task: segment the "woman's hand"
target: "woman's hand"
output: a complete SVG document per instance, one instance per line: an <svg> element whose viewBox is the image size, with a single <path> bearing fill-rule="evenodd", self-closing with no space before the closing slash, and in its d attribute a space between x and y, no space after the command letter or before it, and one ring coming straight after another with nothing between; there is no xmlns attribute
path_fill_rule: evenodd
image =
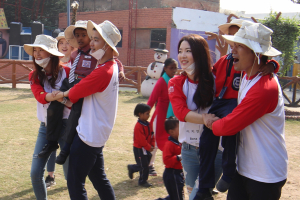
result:
<svg viewBox="0 0 300 200"><path fill-rule="evenodd" d="M53 98L61 91L57 90L55 91L54 91L51 93Z"/></svg>
<svg viewBox="0 0 300 200"><path fill-rule="evenodd" d="M213 114L203 114L202 113L203 117L204 124L207 128L212 129L212 125L213 123L214 122L218 120L220 119Z"/></svg>

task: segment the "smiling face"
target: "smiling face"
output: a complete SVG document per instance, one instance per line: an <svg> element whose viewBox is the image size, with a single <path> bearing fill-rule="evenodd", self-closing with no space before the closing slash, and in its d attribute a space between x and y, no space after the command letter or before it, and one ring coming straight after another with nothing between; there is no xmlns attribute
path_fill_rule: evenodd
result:
<svg viewBox="0 0 300 200"><path fill-rule="evenodd" d="M82 28L76 28L74 31L74 35L76 39L79 46L79 48L84 48L86 46L90 43L90 38L88 37L87 30L86 30Z"/></svg>
<svg viewBox="0 0 300 200"><path fill-rule="evenodd" d="M66 56L70 56L71 53L74 48L71 46L69 44L65 38L63 38L59 40L58 45L58 51L62 53Z"/></svg>
<svg viewBox="0 0 300 200"><path fill-rule="evenodd" d="M256 58L256 57L252 50L248 47L247 46L240 43L234 43L232 51L232 55L234 59L233 66L234 64L234 69L238 71L246 71L247 74L250 74L249 71L252 67Z"/></svg>
<svg viewBox="0 0 300 200"><path fill-rule="evenodd" d="M43 49L39 47L33 47L33 56L36 60L40 60L50 57L51 54L46 51Z"/></svg>
<svg viewBox="0 0 300 200"><path fill-rule="evenodd" d="M155 61L159 62L163 62L161 63L165 62L166 58L167 60L167 53L160 52L156 52L154 55L154 57Z"/></svg>
<svg viewBox="0 0 300 200"><path fill-rule="evenodd" d="M188 67L192 64L194 63L193 55L192 54L191 48L188 42L184 40L180 45L178 52L178 59L180 64L182 68L182 69L186 69Z"/></svg>
<svg viewBox="0 0 300 200"><path fill-rule="evenodd" d="M103 48L106 43L99 33L98 31L94 30L93 30L92 34L90 39L91 39L90 45L91 49L91 53L93 53L98 50ZM106 46L108 46L107 44ZM104 48L103 50L105 50Z"/></svg>

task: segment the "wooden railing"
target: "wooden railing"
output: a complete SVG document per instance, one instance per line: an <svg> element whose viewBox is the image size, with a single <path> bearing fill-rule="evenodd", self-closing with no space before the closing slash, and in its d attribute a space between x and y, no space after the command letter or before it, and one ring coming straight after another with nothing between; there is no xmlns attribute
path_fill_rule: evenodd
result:
<svg viewBox="0 0 300 200"><path fill-rule="evenodd" d="M300 77L279 77L280 82L283 83L282 86L282 90L284 98L289 102L284 104L286 105L284 106L291 107L300 107L299 102L300 102L300 98L297 99L297 85L299 88L300 84ZM289 87L290 86L291 86L293 91L291 92L293 92L292 96L292 100L287 96L284 90L285 89Z"/></svg>
<svg viewBox="0 0 300 200"><path fill-rule="evenodd" d="M142 75L146 76L147 75L146 70L147 72L147 67L135 66L124 66L124 71L126 72L125 74L125 78L123 82L121 82L119 86L122 87L136 88L138 93L142 92L141 91ZM136 76L136 80L132 79L129 79L128 76L135 74Z"/></svg>
<svg viewBox="0 0 300 200"><path fill-rule="evenodd" d="M0 59L0 84L8 83L12 83L12 88L16 88L16 84L19 83L24 83L29 84L28 77L29 74L33 69L25 65L31 65L33 64L32 61L18 60ZM11 78L11 79L1 76L1 70L3 70L5 68L9 67L10 65L12 69ZM28 74L25 74L19 77L15 77L17 76L17 66L19 66L23 68L27 71L28 71Z"/></svg>

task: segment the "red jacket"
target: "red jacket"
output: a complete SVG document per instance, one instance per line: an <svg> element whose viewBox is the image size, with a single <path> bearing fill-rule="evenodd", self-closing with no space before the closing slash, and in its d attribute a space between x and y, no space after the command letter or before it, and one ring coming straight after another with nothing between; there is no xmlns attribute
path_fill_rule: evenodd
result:
<svg viewBox="0 0 300 200"><path fill-rule="evenodd" d="M163 152L163 161L165 165L166 168L181 169L182 169L182 165L180 161L177 157L177 155L181 155L181 144L176 140L170 136L169 135L169 139L165 144Z"/></svg>
<svg viewBox="0 0 300 200"><path fill-rule="evenodd" d="M134 142L133 146L137 148L141 148L144 147L148 152L150 149L152 148L150 147L155 145L155 140L152 128L148 121L145 122L140 120L139 119L135 126L134 131Z"/></svg>

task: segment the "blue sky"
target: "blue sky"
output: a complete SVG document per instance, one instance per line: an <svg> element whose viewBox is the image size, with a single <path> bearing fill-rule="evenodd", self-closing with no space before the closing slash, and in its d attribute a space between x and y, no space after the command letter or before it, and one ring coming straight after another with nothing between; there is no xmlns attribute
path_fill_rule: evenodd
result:
<svg viewBox="0 0 300 200"><path fill-rule="evenodd" d="M246 11L246 14L259 13L269 13L271 10L279 12L280 10L282 13L293 12L300 12L300 4L295 4L290 0L220 0L220 8L222 9L226 9L238 11Z"/></svg>

